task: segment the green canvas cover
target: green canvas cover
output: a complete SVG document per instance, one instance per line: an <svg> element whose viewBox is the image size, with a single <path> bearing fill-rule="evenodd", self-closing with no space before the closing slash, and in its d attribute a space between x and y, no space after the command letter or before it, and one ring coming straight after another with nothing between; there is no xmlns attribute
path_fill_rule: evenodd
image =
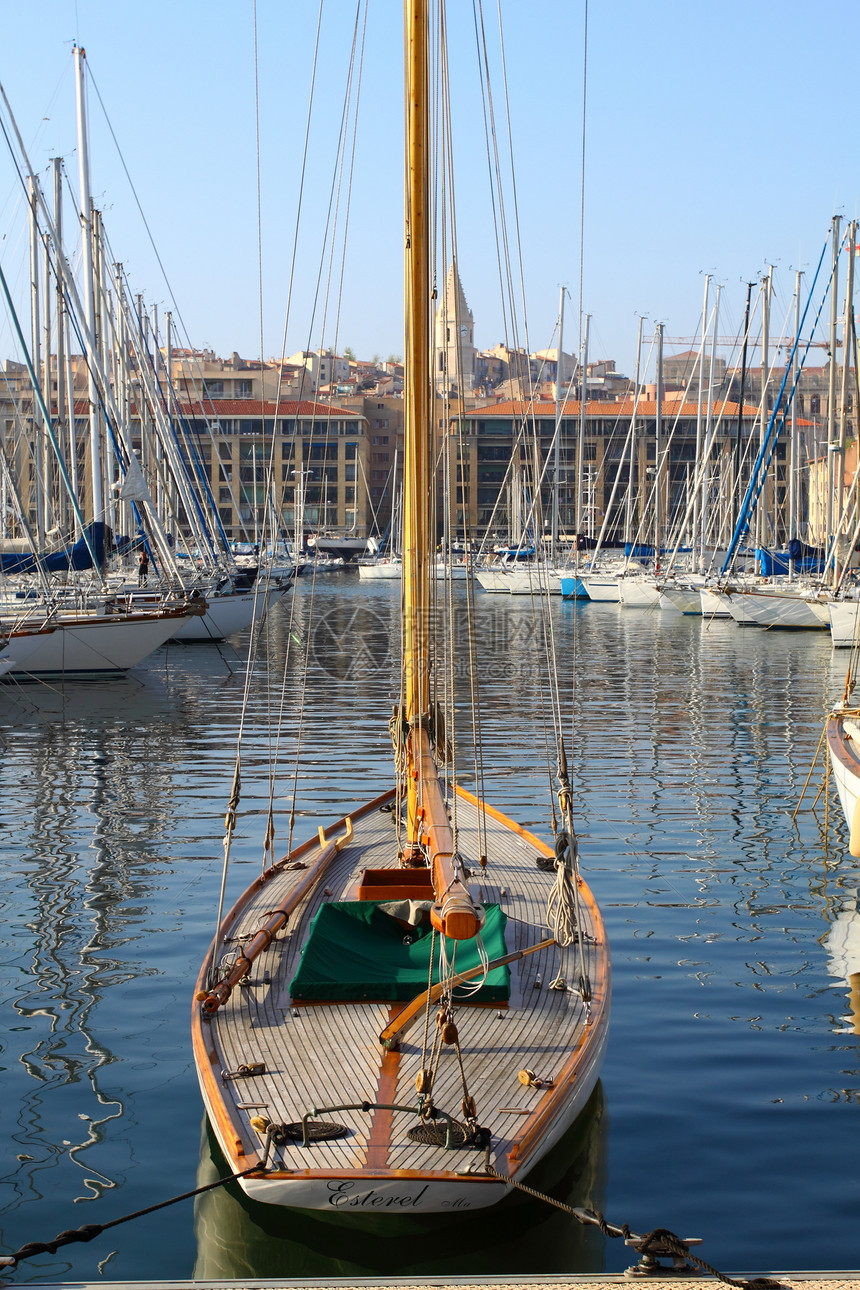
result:
<svg viewBox="0 0 860 1290"><path fill-rule="evenodd" d="M429 921L409 930L373 901L323 903L313 921L298 970L289 986L292 998L301 1001L410 1001L427 988L432 929ZM508 953L503 936L507 917L497 904L485 905L486 919L482 937L487 957L492 960ZM469 997L473 1002L506 1002L510 993L510 969L505 965L490 972L480 990ZM456 970L462 972L479 965L478 947L474 940L456 943ZM449 959L454 955L455 941L447 940ZM438 944L433 982L438 980ZM405 943L404 937L413 937L411 943ZM465 995L466 985L458 992Z"/></svg>

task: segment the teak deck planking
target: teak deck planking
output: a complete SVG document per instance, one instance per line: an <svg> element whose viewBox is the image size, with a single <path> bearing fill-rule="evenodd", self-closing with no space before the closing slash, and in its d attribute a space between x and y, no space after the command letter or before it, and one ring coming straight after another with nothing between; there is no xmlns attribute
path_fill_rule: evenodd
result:
<svg viewBox="0 0 860 1290"><path fill-rule="evenodd" d="M236 988L227 1002L200 1024L204 1042L214 1047L216 1074L262 1060L266 1074L224 1082L221 1095L244 1150L238 1168L260 1156L264 1139L250 1125L251 1117L262 1114L274 1122L296 1122L310 1110L366 1101L416 1106L415 1079L421 1065L424 1016L403 1036L399 1052L385 1059L377 1035L403 1004L357 1003L294 1005L288 992L312 918L324 901L354 898L362 871L396 866L396 834L392 815L365 808L354 817L354 836L291 915L288 925L253 964L249 983ZM518 1080L519 1069L530 1067L541 1080L557 1080L585 1035L594 1040L594 1029L604 1030L610 977L602 924L583 883L585 957L594 995L589 1010L574 990L549 990L559 966L559 951L553 946L511 964L511 998L508 1006L457 1006L456 1015L469 1090L477 1103L478 1121L492 1132L491 1163L502 1175L525 1168L549 1145L541 1137L557 1138L568 1122L559 1105L577 1093L576 1081L593 1084L604 1041L592 1042L567 1090L526 1088ZM536 859L550 850L522 830L513 831L491 812L485 815L489 867L482 872L478 864L478 812L473 798L457 792L458 848L472 874L469 887L479 900L499 903L508 916L506 939L509 951L523 949L546 938L546 907L554 876L537 868ZM304 1147L295 1142L273 1150L269 1166L294 1171L457 1171L479 1166L481 1153L411 1143L406 1135L416 1116L378 1111L337 1111L325 1116L349 1127L349 1136ZM306 870L282 870L254 892L228 926L223 958L228 958L304 876ZM435 1104L460 1120L463 1091L455 1049L444 1046L432 1095ZM564 952L565 974L574 984L578 977L577 950L572 946ZM319 849L302 848L304 862L311 865ZM435 1027L435 1007L430 1018L431 1043Z"/></svg>

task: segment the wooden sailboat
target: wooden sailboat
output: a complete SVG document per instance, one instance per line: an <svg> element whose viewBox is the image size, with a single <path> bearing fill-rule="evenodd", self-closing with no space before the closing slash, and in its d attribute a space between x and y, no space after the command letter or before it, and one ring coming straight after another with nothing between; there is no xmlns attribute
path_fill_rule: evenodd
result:
<svg viewBox="0 0 860 1290"><path fill-rule="evenodd" d="M430 306L429 96L426 0L407 0L406 383L403 573L403 697L390 722L397 771L393 787L266 868L220 923L197 982L192 1015L193 1047L204 1103L224 1155L249 1197L276 1205L389 1214L474 1209L494 1204L544 1156L584 1108L597 1082L608 1032L610 971L604 924L594 899L579 875L566 756L560 741L554 845L548 845L461 787L447 787L435 756L447 743L430 683L433 646L431 606L433 429ZM228 810L227 852L236 802Z"/></svg>

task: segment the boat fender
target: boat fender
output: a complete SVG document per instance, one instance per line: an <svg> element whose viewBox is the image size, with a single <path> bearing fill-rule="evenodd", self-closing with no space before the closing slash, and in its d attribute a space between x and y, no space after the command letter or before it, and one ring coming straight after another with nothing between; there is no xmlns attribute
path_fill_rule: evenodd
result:
<svg viewBox="0 0 860 1290"><path fill-rule="evenodd" d="M856 857L860 857L860 795L857 796L852 816L849 839L849 851L852 856Z"/></svg>

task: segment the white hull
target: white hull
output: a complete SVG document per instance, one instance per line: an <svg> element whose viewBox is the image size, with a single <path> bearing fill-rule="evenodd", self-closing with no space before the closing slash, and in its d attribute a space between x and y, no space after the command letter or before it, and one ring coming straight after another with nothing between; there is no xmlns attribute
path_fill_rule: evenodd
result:
<svg viewBox="0 0 860 1290"><path fill-rule="evenodd" d="M13 632L7 648L12 662L5 675L9 678L89 677L121 672L133 667L172 637L188 617L178 612L171 614L110 619L70 619L42 628L29 628Z"/></svg>
<svg viewBox="0 0 860 1290"><path fill-rule="evenodd" d="M591 600L617 604L620 600L620 579L612 575L592 574L579 574L580 580L584 585Z"/></svg>
<svg viewBox="0 0 860 1290"><path fill-rule="evenodd" d="M826 733L829 760L844 816L850 832L849 847L851 855L860 856L860 772L860 762L857 751L860 746L860 724L857 713L843 713L836 710L827 722Z"/></svg>
<svg viewBox="0 0 860 1290"><path fill-rule="evenodd" d="M698 616L702 614L700 587L697 585L680 582L678 583L667 583L663 585L661 607L665 609L671 607L683 615Z"/></svg>
<svg viewBox="0 0 860 1290"><path fill-rule="evenodd" d="M731 619L732 615L729 607L727 595L722 592L717 592L711 589L702 588L699 593L702 616L708 619L718 618L723 619Z"/></svg>
<svg viewBox="0 0 860 1290"><path fill-rule="evenodd" d="M499 1201L508 1189L504 1183L494 1183L481 1180L455 1182L400 1179L357 1180L336 1178L325 1181L295 1179L286 1184L262 1179L241 1180L240 1184L249 1198L261 1202L290 1207L325 1210L401 1213L466 1211L489 1207Z"/></svg>
<svg viewBox="0 0 860 1290"><path fill-rule="evenodd" d="M728 599L729 607L732 616L739 625L798 630L826 630L830 624L826 603L804 598L798 594L789 594L762 589L755 591L734 591Z"/></svg>
<svg viewBox="0 0 860 1290"><path fill-rule="evenodd" d="M279 589L275 591L230 593L220 596L207 597L207 610L202 616L188 619L176 633L174 639L186 642L212 641L219 640L244 630L252 624L255 608L261 617L284 593Z"/></svg>
<svg viewBox="0 0 860 1290"><path fill-rule="evenodd" d="M362 564L358 565L359 576L361 580L400 580L402 573L402 562L398 561L382 561L371 564Z"/></svg>
<svg viewBox="0 0 860 1290"><path fill-rule="evenodd" d="M653 579L637 578L627 578L620 582L619 587L620 601L625 608L646 609L658 607L662 592Z"/></svg>
<svg viewBox="0 0 860 1290"><path fill-rule="evenodd" d="M828 606L832 643L836 648L850 648L860 644L860 601L832 601Z"/></svg>
<svg viewBox="0 0 860 1290"><path fill-rule="evenodd" d="M514 566L493 570L476 570L476 578L484 590L490 592L520 595L561 594L561 573L545 566L527 565Z"/></svg>

